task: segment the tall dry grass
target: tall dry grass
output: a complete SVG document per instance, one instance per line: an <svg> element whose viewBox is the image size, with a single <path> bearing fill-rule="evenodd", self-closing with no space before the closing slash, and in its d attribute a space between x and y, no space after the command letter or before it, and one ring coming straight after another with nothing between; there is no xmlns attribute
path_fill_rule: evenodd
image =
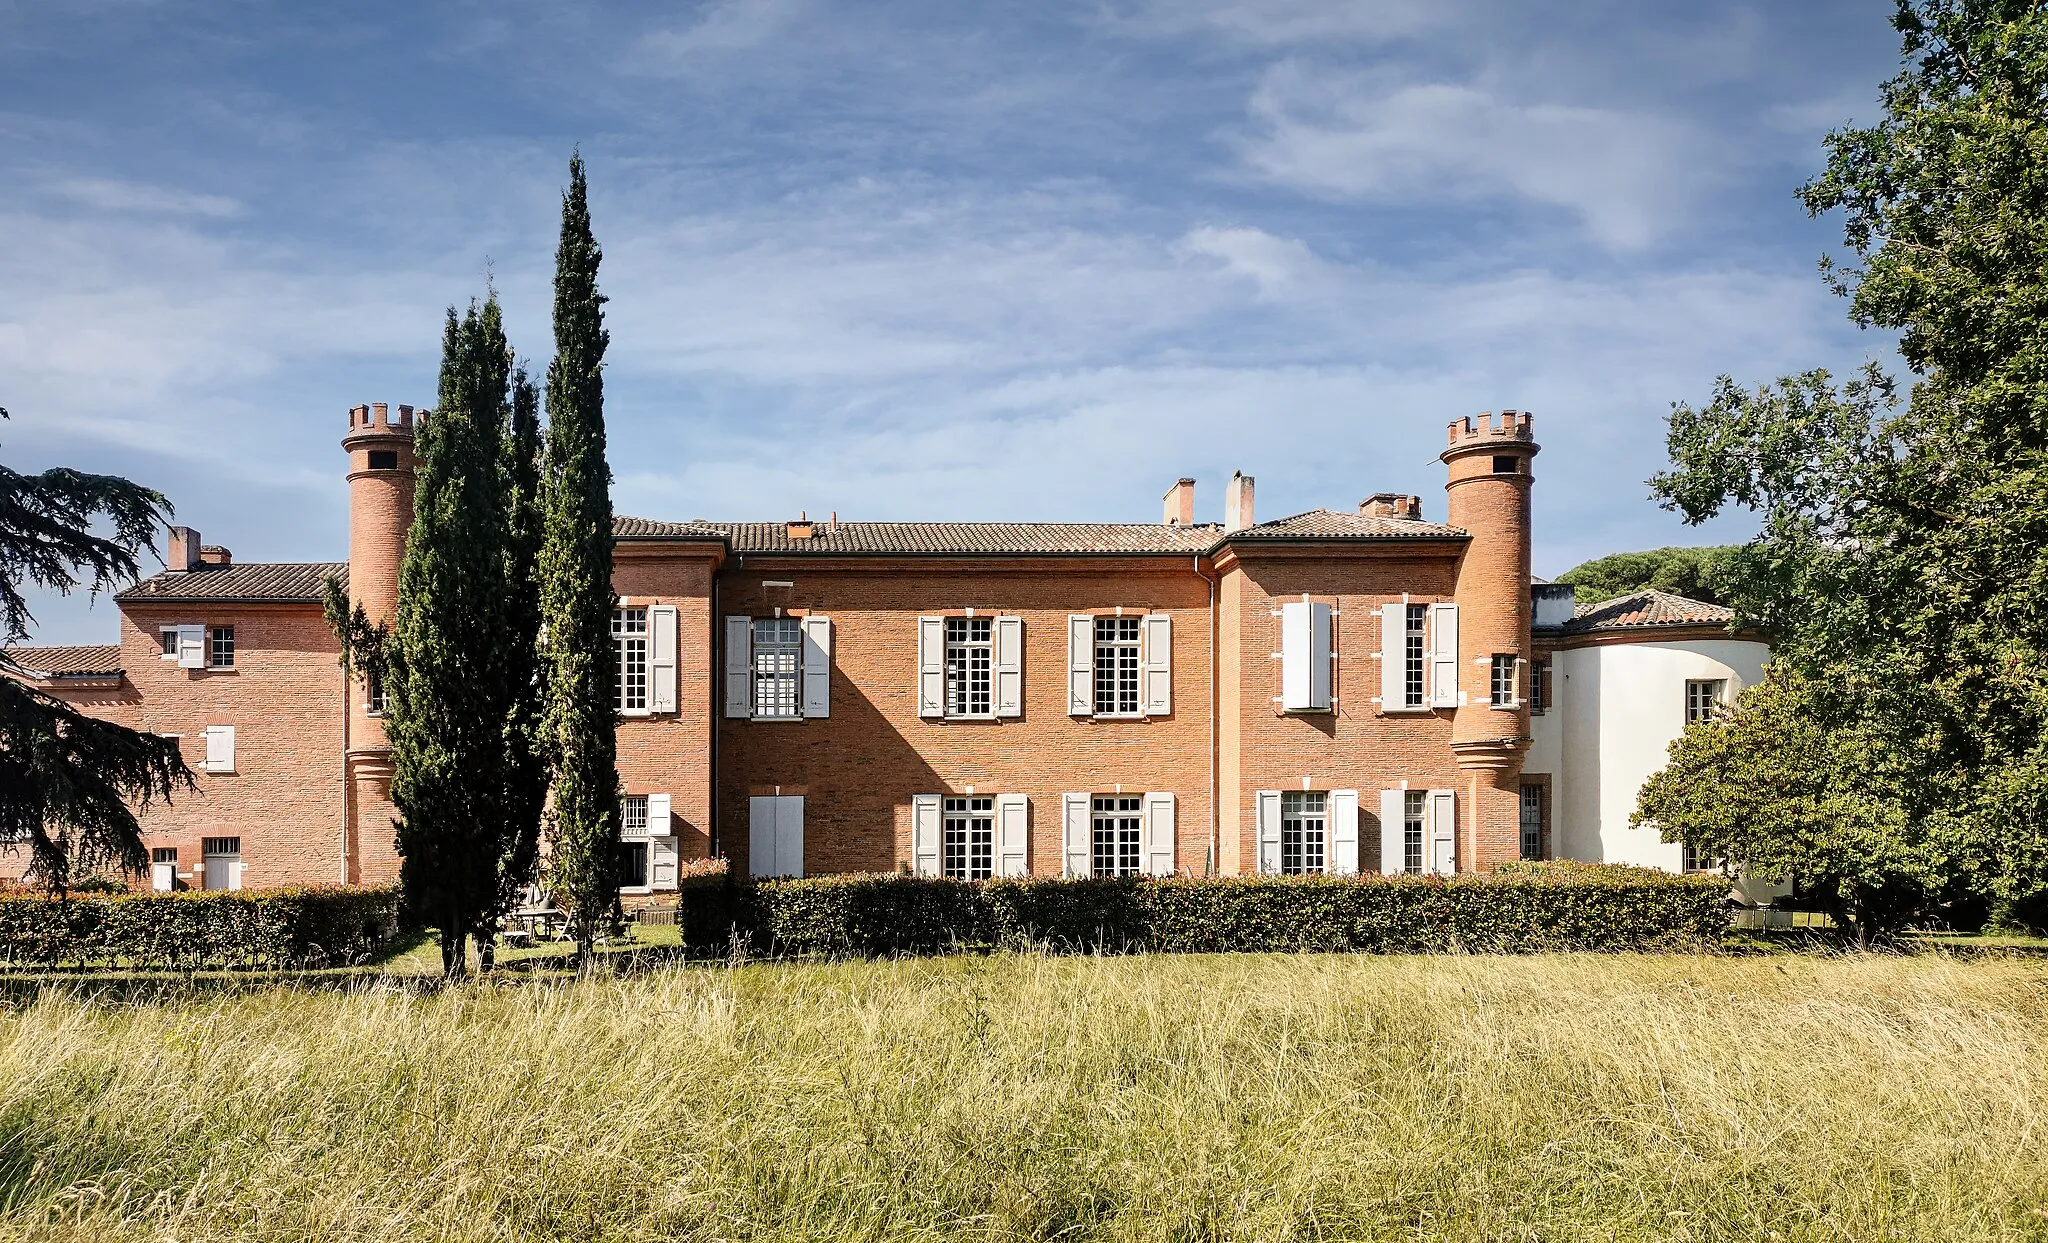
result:
<svg viewBox="0 0 2048 1243"><path fill-rule="evenodd" d="M0 1017L0 1237L107 1239L1212 1239L1976 1239L2048 1237L2048 968L2019 961L1695 957L1042 959L1029 956L689 970L585 984L466 987L439 995L272 990L116 1004L51 993Z"/></svg>

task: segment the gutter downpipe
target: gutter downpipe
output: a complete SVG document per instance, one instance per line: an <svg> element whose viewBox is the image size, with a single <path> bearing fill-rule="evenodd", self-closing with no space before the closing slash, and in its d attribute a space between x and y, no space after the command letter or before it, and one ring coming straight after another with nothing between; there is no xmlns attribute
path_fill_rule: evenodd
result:
<svg viewBox="0 0 2048 1243"><path fill-rule="evenodd" d="M1218 688L1216 665L1218 625L1217 608L1218 581L1201 572L1201 554L1196 553L1193 562L1194 571L1209 586L1209 655L1208 668L1209 690L1208 714L1209 720L1209 774L1210 834L1204 877L1214 877L1220 842L1220 813L1217 803L1219 760L1217 745Z"/></svg>

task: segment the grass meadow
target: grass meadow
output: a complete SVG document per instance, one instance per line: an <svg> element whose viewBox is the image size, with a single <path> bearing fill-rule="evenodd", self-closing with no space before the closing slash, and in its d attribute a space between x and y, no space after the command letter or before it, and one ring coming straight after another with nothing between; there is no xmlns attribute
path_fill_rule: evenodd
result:
<svg viewBox="0 0 2048 1243"><path fill-rule="evenodd" d="M117 1000L74 985L21 995L0 1014L0 1238L79 1239L1502 1239L1978 1240L2048 1239L2048 967L2037 959L1912 956L1203 957L1061 958L1030 956L679 968L611 979L470 984L439 992L407 986L170 988Z"/></svg>

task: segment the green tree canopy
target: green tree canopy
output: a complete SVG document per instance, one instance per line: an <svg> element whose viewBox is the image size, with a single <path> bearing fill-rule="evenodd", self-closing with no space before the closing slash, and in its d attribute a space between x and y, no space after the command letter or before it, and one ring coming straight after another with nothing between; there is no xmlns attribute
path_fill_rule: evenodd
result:
<svg viewBox="0 0 2048 1243"><path fill-rule="evenodd" d="M1582 563L1556 577L1556 582L1574 586L1578 603L1597 603L1646 589L1653 589L1711 603L1725 604L1721 584L1733 546L1708 546L1700 547L1668 547L1645 551L1612 554Z"/></svg>

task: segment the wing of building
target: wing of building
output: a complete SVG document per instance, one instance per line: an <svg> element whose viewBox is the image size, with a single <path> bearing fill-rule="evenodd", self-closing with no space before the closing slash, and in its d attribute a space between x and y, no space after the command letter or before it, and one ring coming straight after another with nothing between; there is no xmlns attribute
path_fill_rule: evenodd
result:
<svg viewBox="0 0 2048 1243"><path fill-rule="evenodd" d="M1159 524L616 520L618 753L632 890L654 895L675 886L680 863L717 854L756 876L903 870L947 876L1472 871L1528 855L1682 864L1653 834L1624 828L1634 793L1701 694L1725 700L1758 674L1763 644L1730 634L1727 614L1668 596L1578 610L1529 575L1533 421L1513 412L1452 423L1446 442L1447 519L1425 521L1419 497L1380 493L1353 507L1256 521L1250 477L1229 480L1222 524L1194 522L1194 480L1172 485ZM377 619L390 616L413 500L413 410L375 405L348 412L349 561L243 565L187 528L172 528L167 570L119 594L119 647L15 649L16 675L110 720L181 737L202 790L144 815L158 887L380 882L395 877L389 761L377 689L345 676L320 606L329 579Z"/></svg>

